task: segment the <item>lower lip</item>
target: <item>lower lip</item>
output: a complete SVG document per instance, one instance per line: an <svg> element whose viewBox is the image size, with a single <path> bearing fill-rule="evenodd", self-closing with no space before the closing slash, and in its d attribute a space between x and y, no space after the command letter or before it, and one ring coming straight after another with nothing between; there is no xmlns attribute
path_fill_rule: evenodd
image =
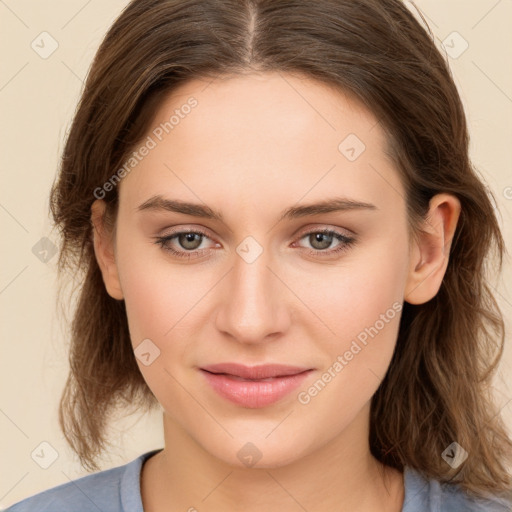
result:
<svg viewBox="0 0 512 512"><path fill-rule="evenodd" d="M287 376L277 377L266 380L243 380L224 374L215 374L201 370L207 381L218 394L238 405L248 408L261 408L275 403L298 387L311 372L310 370L297 374Z"/></svg>

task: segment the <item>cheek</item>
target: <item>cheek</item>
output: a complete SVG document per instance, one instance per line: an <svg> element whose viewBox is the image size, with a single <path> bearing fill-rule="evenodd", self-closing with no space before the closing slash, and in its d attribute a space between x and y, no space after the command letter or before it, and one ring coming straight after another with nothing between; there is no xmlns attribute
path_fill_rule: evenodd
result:
<svg viewBox="0 0 512 512"><path fill-rule="evenodd" d="M132 243L136 236L130 237L127 229L118 231L117 245L118 249L118 270L125 303L132 342L134 347L144 339L154 339L159 346L181 328L182 319L188 320L197 302L207 291L199 279L195 279L186 266L173 263L166 256L164 250L157 246L150 240L142 240Z"/></svg>
<svg viewBox="0 0 512 512"><path fill-rule="evenodd" d="M121 283L123 291L132 342L134 346L146 338L158 340L164 337L165 333L171 329L175 322L174 318L177 304L180 304L179 298L180 294L178 283L173 282L170 275L164 276L155 266L150 269L140 261L137 261L130 265L130 269L124 273L121 269Z"/></svg>
<svg viewBox="0 0 512 512"><path fill-rule="evenodd" d="M150 349L159 355L147 365L137 358L139 368L146 382L162 406L167 410L182 409L190 398L178 383L184 381L183 370L187 365L187 354L193 352L195 343L190 333L194 331L196 309L194 306L208 290L203 290L199 279L191 280L191 273L185 273L179 265L173 265L151 245L125 245L120 236L118 244L119 249L118 270L124 297L131 340L137 356L137 347L146 340L151 340Z"/></svg>
<svg viewBox="0 0 512 512"><path fill-rule="evenodd" d="M325 292L317 305L318 311L323 311L325 322L335 334L326 337L320 344L327 356L322 375L313 388L306 389L302 404L310 399L316 403L313 407L320 406L340 410L340 405L346 413L354 414L375 392L388 369L396 343L403 301L403 289L406 279L407 255L405 242L394 239L393 243L380 241L372 250L358 253L357 258L346 261L346 266L333 274L331 286L324 288Z"/></svg>
<svg viewBox="0 0 512 512"><path fill-rule="evenodd" d="M406 238L397 236L390 238L383 234L367 242L364 246L346 254L334 265L317 268L304 280L304 272L297 272L288 279L295 284L294 290L303 298L305 303L323 320L330 332L333 342L330 348L337 349L342 340L350 339L379 320L380 316L392 307L394 303L403 301L403 295L407 274L407 247Z"/></svg>

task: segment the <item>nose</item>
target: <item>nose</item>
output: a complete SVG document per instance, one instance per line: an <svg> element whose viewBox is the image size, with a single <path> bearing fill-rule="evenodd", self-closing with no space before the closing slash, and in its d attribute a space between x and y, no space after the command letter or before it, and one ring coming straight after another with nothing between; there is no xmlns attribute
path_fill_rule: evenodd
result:
<svg viewBox="0 0 512 512"><path fill-rule="evenodd" d="M218 330L232 337L241 343L250 344L255 344L272 340L286 332L290 324L290 313L287 308L286 285L276 276L276 272L271 266L265 250L255 261L249 262L235 253L233 268L224 281L219 300L219 307L216 318L216 326Z"/></svg>

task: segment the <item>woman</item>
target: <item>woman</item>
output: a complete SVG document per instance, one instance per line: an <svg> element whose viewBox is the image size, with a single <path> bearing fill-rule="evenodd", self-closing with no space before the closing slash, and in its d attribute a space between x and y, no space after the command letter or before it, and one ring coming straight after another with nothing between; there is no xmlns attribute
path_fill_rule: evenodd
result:
<svg viewBox="0 0 512 512"><path fill-rule="evenodd" d="M401 511L510 510L512 445L488 389L503 346L503 321L485 278L484 265L493 247L502 261L503 241L488 192L469 161L467 128L463 108L447 65L429 36L399 0L243 1L133 0L115 22L96 55L64 151L60 175L52 191L52 213L63 234L59 269L84 273L72 329L71 370L59 411L63 432L86 468L97 469L96 458L107 448L106 419L115 406L162 407L165 447L145 454L125 466L94 474L24 500L9 510L132 510L136 511L299 510Z"/></svg>

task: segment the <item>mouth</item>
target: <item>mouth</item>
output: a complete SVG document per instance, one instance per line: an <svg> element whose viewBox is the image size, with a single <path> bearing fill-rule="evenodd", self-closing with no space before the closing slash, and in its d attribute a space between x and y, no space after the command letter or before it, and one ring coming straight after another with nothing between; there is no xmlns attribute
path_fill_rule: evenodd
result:
<svg viewBox="0 0 512 512"><path fill-rule="evenodd" d="M234 363L223 363L199 368L210 386L222 397L240 406L248 408L261 408L277 402L297 388L314 369L303 367L276 364L260 365L251 367Z"/></svg>
<svg viewBox="0 0 512 512"><path fill-rule="evenodd" d="M313 368L286 365L280 364L267 364L252 366L248 366L236 363L219 363L202 367L201 369L213 374L224 374L250 380L259 380L300 374L305 371L311 370Z"/></svg>

